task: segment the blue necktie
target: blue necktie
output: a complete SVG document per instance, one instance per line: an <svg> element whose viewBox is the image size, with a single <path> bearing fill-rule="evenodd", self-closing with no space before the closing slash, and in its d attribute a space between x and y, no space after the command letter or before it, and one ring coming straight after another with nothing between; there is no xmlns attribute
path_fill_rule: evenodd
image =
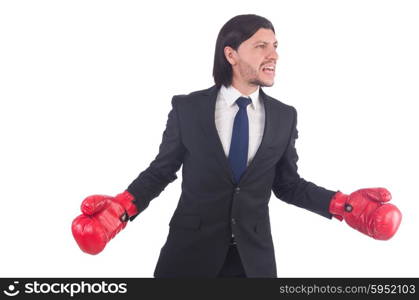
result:
<svg viewBox="0 0 419 300"><path fill-rule="evenodd" d="M249 125L247 113L247 107L251 102L250 98L240 97L236 100L236 104L239 106L239 110L236 115L234 121L232 136L228 159L233 172L234 178L236 185L239 181L241 176L246 169L247 165L248 152L249 136Z"/></svg>

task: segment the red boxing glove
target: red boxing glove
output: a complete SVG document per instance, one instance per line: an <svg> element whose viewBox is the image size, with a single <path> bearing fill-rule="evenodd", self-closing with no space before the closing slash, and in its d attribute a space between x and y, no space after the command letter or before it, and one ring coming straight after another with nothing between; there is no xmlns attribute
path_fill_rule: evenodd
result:
<svg viewBox="0 0 419 300"><path fill-rule="evenodd" d="M396 232L402 219L402 215L398 208L394 205L387 203L391 198L390 192L384 188L368 188L358 190L347 196L339 191L333 196L329 206L329 212L342 222L343 218L349 226L377 240L389 240Z"/></svg>
<svg viewBox="0 0 419 300"><path fill-rule="evenodd" d="M138 213L136 206L133 202L136 199L127 191L126 191L114 197L103 195L95 195L85 198L81 205L81 211L84 213L80 215L72 222L72 233L78 245L82 251L91 254L97 254L101 252L109 241L118 233L125 228L130 217Z"/></svg>

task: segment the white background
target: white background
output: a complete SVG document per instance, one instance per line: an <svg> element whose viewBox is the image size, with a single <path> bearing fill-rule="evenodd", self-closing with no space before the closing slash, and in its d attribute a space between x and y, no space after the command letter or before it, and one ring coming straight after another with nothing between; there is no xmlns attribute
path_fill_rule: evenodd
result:
<svg viewBox="0 0 419 300"><path fill-rule="evenodd" d="M164 190L136 220L128 225L99 255L93 256L82 253L71 236L71 222L79 213L80 202L87 196L96 193L115 195L125 189L156 156L166 122L172 96L207 88L213 85L212 68L216 37L223 24L236 15L250 12L264 16L274 24L279 45L279 57L276 84L264 92L297 108L299 137L297 144L300 176L321 186L349 193L360 188L384 186L392 192L393 201L404 214L398 234L389 241L376 241L335 220L329 220L271 197L270 212L279 277L386 277L419 276L418 209L417 175L418 163L419 39L418 1L290 1L84 1L2 1L0 5L0 158L1 216L0 277L40 276L63 277L152 277L159 252L167 237L169 220L179 200L181 176Z"/></svg>

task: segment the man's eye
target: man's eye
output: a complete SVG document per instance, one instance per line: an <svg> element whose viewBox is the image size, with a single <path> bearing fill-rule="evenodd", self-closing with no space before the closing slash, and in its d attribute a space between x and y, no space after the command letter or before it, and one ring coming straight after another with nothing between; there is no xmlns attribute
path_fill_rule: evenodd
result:
<svg viewBox="0 0 419 300"><path fill-rule="evenodd" d="M258 45L257 47L265 48L264 47L266 46L262 44L263 45Z"/></svg>

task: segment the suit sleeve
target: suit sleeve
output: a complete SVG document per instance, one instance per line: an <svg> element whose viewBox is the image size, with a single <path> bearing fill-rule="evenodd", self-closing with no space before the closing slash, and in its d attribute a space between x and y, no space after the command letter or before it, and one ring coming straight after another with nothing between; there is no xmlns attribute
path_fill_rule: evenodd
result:
<svg viewBox="0 0 419 300"><path fill-rule="evenodd" d="M329 213L328 209L332 196L337 192L328 190L304 179L299 176L297 164L298 158L295 146L296 139L298 138L297 121L297 113L294 107L292 107L293 115L293 124L291 130L291 135L285 152L276 166L276 173L272 189L276 197L286 202L308 210L330 219L332 218L332 214Z"/></svg>
<svg viewBox="0 0 419 300"><path fill-rule="evenodd" d="M163 191L167 185L177 179L176 173L180 168L182 164L185 151L185 148L181 140L181 136L179 124L179 119L177 107L176 95L172 99L172 108L168 115L168 118L165 130L162 137L162 141L159 147L159 153L151 163L148 168L141 172L135 180L128 186L127 191L131 193L135 198L134 202L139 212L140 213L148 207L149 203ZM131 222L138 214L130 218Z"/></svg>

